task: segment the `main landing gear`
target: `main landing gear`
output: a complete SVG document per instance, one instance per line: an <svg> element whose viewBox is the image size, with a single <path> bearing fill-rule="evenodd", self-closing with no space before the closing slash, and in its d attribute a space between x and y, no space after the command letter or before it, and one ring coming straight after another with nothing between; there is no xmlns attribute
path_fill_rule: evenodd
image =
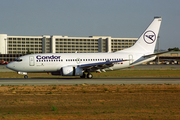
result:
<svg viewBox="0 0 180 120"><path fill-rule="evenodd" d="M94 77L93 76L91 73L88 73L87 76L84 72L82 76L79 77L82 78L86 78L86 77L90 79Z"/></svg>
<svg viewBox="0 0 180 120"><path fill-rule="evenodd" d="M90 73L88 73L87 76L87 78L91 78L89 79L93 78L93 75Z"/></svg>

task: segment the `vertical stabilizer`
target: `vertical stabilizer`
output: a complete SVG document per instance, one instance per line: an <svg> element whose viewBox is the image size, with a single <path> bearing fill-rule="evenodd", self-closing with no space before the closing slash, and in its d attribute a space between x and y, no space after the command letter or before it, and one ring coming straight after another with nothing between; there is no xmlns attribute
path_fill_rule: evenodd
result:
<svg viewBox="0 0 180 120"><path fill-rule="evenodd" d="M122 50L122 52L131 52L146 53L150 54L154 53L154 51L156 44L158 36L161 23L162 19L161 17L154 17L154 20L152 22L139 38L137 41L132 47Z"/></svg>

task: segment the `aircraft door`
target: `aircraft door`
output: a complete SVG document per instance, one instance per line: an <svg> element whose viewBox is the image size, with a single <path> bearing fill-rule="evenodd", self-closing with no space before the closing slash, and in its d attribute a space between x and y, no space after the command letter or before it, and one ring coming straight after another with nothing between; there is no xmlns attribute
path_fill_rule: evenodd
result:
<svg viewBox="0 0 180 120"><path fill-rule="evenodd" d="M130 66L133 62L133 55L129 55L129 64Z"/></svg>
<svg viewBox="0 0 180 120"><path fill-rule="evenodd" d="M34 56L29 56L29 66L34 66L35 65Z"/></svg>

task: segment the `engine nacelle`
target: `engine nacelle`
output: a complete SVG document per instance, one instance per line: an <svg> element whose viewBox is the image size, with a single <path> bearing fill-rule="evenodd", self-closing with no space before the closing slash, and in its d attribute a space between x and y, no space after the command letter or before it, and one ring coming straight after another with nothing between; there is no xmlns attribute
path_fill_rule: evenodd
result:
<svg viewBox="0 0 180 120"><path fill-rule="evenodd" d="M83 69L79 67L67 66L69 67L65 67L61 68L61 75L64 76L82 76L83 74Z"/></svg>

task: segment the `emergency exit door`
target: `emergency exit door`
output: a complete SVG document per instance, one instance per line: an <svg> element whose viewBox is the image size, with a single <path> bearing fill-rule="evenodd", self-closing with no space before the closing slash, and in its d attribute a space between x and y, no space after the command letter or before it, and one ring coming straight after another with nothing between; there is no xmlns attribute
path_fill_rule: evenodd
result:
<svg viewBox="0 0 180 120"><path fill-rule="evenodd" d="M35 65L34 56L29 56L29 64L30 66L34 66Z"/></svg>

